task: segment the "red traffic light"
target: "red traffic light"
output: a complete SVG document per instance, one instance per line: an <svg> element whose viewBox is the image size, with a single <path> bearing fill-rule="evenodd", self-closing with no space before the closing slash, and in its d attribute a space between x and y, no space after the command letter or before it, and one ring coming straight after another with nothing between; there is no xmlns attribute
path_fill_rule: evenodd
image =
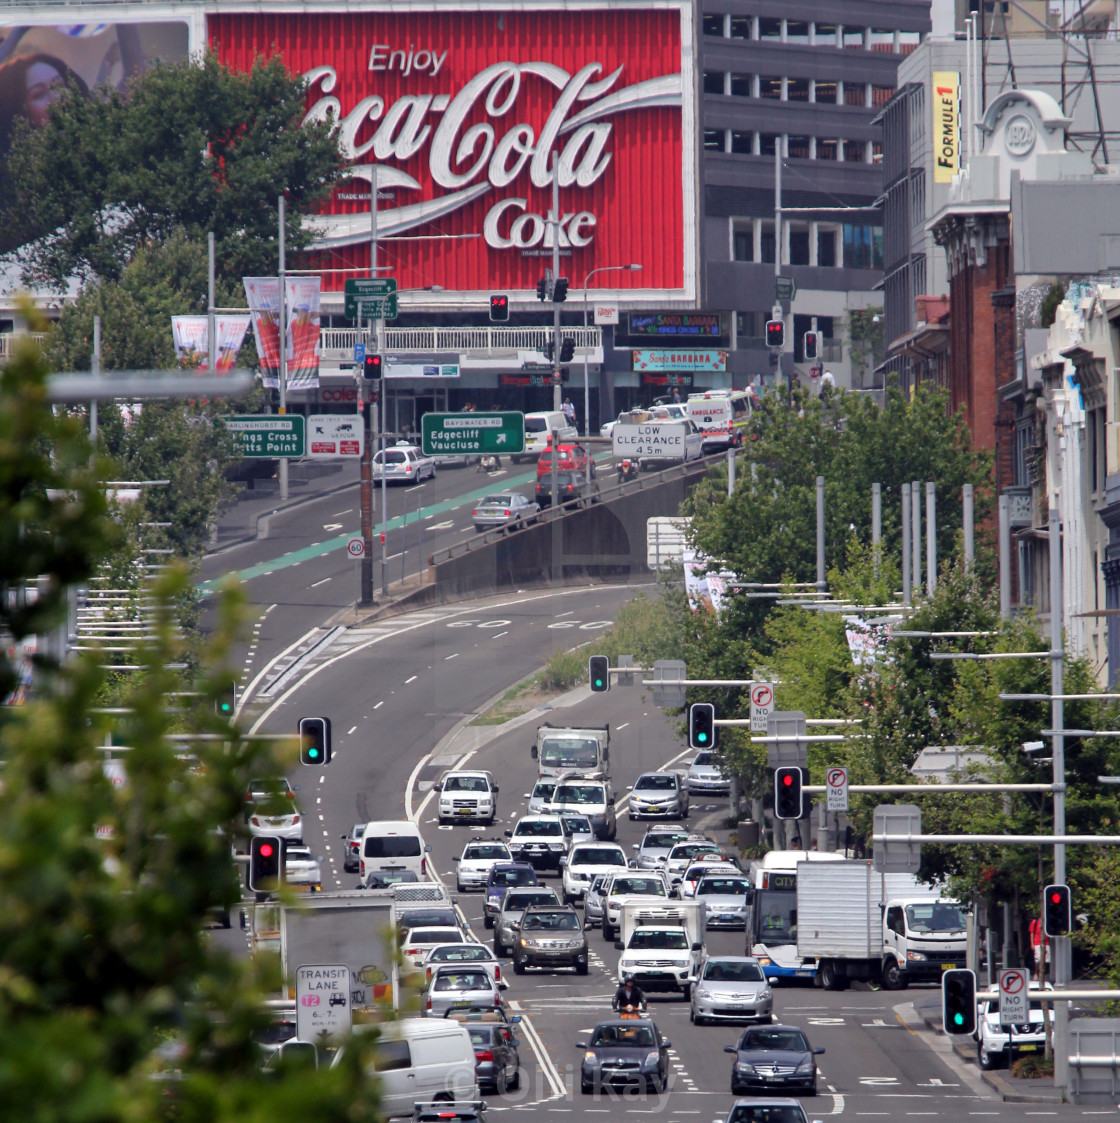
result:
<svg viewBox="0 0 1120 1123"><path fill-rule="evenodd" d="M365 380L379 380L383 377L382 356L379 354L367 354L364 359L363 368L363 372Z"/></svg>
<svg viewBox="0 0 1120 1123"><path fill-rule="evenodd" d="M261 843L257 851L264 857L271 857L273 853L273 848L271 844L267 843Z"/></svg>
<svg viewBox="0 0 1120 1123"><path fill-rule="evenodd" d="M503 294L490 295L490 321L503 322L508 321L509 317L509 300L507 295Z"/></svg>
<svg viewBox="0 0 1120 1123"><path fill-rule="evenodd" d="M792 775L787 773L781 777L781 783L787 787L791 787L794 782Z"/></svg>

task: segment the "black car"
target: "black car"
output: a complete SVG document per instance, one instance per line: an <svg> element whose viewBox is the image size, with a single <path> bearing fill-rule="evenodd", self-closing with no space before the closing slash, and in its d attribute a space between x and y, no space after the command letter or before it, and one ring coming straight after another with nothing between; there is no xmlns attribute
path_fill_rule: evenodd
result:
<svg viewBox="0 0 1120 1123"><path fill-rule="evenodd" d="M672 1043L664 1038L653 1020L643 1019L616 1019L600 1022L587 1042L577 1042L577 1048L585 1050L580 1072L580 1087L583 1094L608 1088L640 1087L662 1092L667 1088L669 1061L667 1053Z"/></svg>
<svg viewBox="0 0 1120 1123"><path fill-rule="evenodd" d="M763 1098L737 1101L723 1123L809 1123L803 1107L797 1100L790 1098Z"/></svg>
<svg viewBox="0 0 1120 1123"><path fill-rule="evenodd" d="M519 1089L521 1080L518 1041L512 1026L520 1021L520 1014L508 1019L503 1009L461 1008L452 1007L443 1017L463 1023L468 1032L476 1059L476 1075L481 1090L492 1090L498 1093Z"/></svg>
<svg viewBox="0 0 1120 1123"><path fill-rule="evenodd" d="M556 472L558 504L597 502L599 495L599 484L593 475L588 489L586 474L578 471L567 470ZM551 473L537 478L534 499L542 509L551 505Z"/></svg>
<svg viewBox="0 0 1120 1123"><path fill-rule="evenodd" d="M736 1055L731 1076L731 1092L736 1095L755 1090L793 1089L814 1096L817 1090L817 1069L814 1057L825 1053L824 1047L811 1048L803 1032L794 1026L771 1025L746 1029L736 1046L726 1046L724 1051Z"/></svg>

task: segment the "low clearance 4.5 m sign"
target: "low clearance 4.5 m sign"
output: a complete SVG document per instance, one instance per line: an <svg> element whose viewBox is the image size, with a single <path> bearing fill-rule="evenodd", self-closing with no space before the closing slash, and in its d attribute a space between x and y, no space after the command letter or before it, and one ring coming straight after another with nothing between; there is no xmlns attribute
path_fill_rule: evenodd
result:
<svg viewBox="0 0 1120 1123"><path fill-rule="evenodd" d="M382 260L390 263L402 292L438 283L448 301L487 291L509 291L534 300L537 281L551 262L553 237L559 238L563 272L573 283L603 262L642 263L642 273L618 272L603 281L690 299L695 293L695 222L692 7L681 0L586 0L557 6L513 0L499 10L464 11L454 3L422 1L393 10L289 5L267 12L268 3L227 1L207 16L207 39L223 61L246 70L256 57L280 53L290 70L305 76L309 87L307 120L335 120L350 165L318 223L322 266L362 266L369 258L371 180L376 176ZM547 221L554 177L559 178L559 229ZM323 286L341 288L343 274L325 274Z"/></svg>

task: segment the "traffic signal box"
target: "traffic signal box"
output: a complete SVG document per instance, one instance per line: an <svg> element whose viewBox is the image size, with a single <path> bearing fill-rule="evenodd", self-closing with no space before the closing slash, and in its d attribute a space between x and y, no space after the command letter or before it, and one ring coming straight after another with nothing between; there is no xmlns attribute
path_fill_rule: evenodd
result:
<svg viewBox="0 0 1120 1123"><path fill-rule="evenodd" d="M309 717L299 719L300 762L304 765L318 767L328 764L331 758L331 733L330 720L325 717Z"/></svg>
<svg viewBox="0 0 1120 1123"><path fill-rule="evenodd" d="M942 1003L944 1032L948 1035L970 1035L975 1031L977 1011L976 990L976 978L974 972L968 969L949 969L942 974Z"/></svg>
<svg viewBox="0 0 1120 1123"><path fill-rule="evenodd" d="M505 322L509 320L509 299L507 295L503 294L490 295L490 320L493 322Z"/></svg>
<svg viewBox="0 0 1120 1123"><path fill-rule="evenodd" d="M251 839L249 874L249 887L253 892L266 893L275 891L280 884L283 865L282 843L279 837L271 836L256 836Z"/></svg>
<svg viewBox="0 0 1120 1123"><path fill-rule="evenodd" d="M589 672L590 684L592 692L607 692L610 688L609 661L608 656L590 656L589 661Z"/></svg>
<svg viewBox="0 0 1120 1123"><path fill-rule="evenodd" d="M714 705L710 703L695 703L690 706L689 713L689 746L698 749L713 749L716 744L716 728L715 724L716 716Z"/></svg>
<svg viewBox="0 0 1120 1123"><path fill-rule="evenodd" d="M1072 909L1070 889L1066 884L1052 884L1045 887L1043 898L1043 925L1045 934L1049 937L1056 937L1068 935L1072 927Z"/></svg>
<svg viewBox="0 0 1120 1123"><path fill-rule="evenodd" d="M777 350L784 347L784 343L785 325L783 320L777 319L771 319L766 322L765 329L766 346Z"/></svg>
<svg viewBox="0 0 1120 1123"><path fill-rule="evenodd" d="M369 381L381 380L383 376L383 363L381 354L367 354L364 359L363 366L363 374L365 379Z"/></svg>
<svg viewBox="0 0 1120 1123"><path fill-rule="evenodd" d="M804 333L803 340L803 347L804 359L807 361L813 361L818 358L819 350L819 336L817 332L812 330Z"/></svg>
<svg viewBox="0 0 1120 1123"><path fill-rule="evenodd" d="M562 363L570 363L574 357L575 344L574 339L568 338L561 339L559 361Z"/></svg>
<svg viewBox="0 0 1120 1123"><path fill-rule="evenodd" d="M786 766L775 769L775 786L774 805L776 818L789 820L800 819L803 815L803 794L802 790L803 776L801 768Z"/></svg>
<svg viewBox="0 0 1120 1123"><path fill-rule="evenodd" d="M236 714L237 689L235 685L222 690L215 702L215 711L217 715L228 720L232 720Z"/></svg>

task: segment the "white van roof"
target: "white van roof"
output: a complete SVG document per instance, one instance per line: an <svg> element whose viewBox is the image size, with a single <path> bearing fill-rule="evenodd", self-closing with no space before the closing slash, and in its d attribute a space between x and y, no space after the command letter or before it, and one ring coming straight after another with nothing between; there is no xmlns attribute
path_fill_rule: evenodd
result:
<svg viewBox="0 0 1120 1123"><path fill-rule="evenodd" d="M408 820L398 821L371 821L365 824L365 833L373 835L413 835L420 836L421 832L416 824Z"/></svg>

